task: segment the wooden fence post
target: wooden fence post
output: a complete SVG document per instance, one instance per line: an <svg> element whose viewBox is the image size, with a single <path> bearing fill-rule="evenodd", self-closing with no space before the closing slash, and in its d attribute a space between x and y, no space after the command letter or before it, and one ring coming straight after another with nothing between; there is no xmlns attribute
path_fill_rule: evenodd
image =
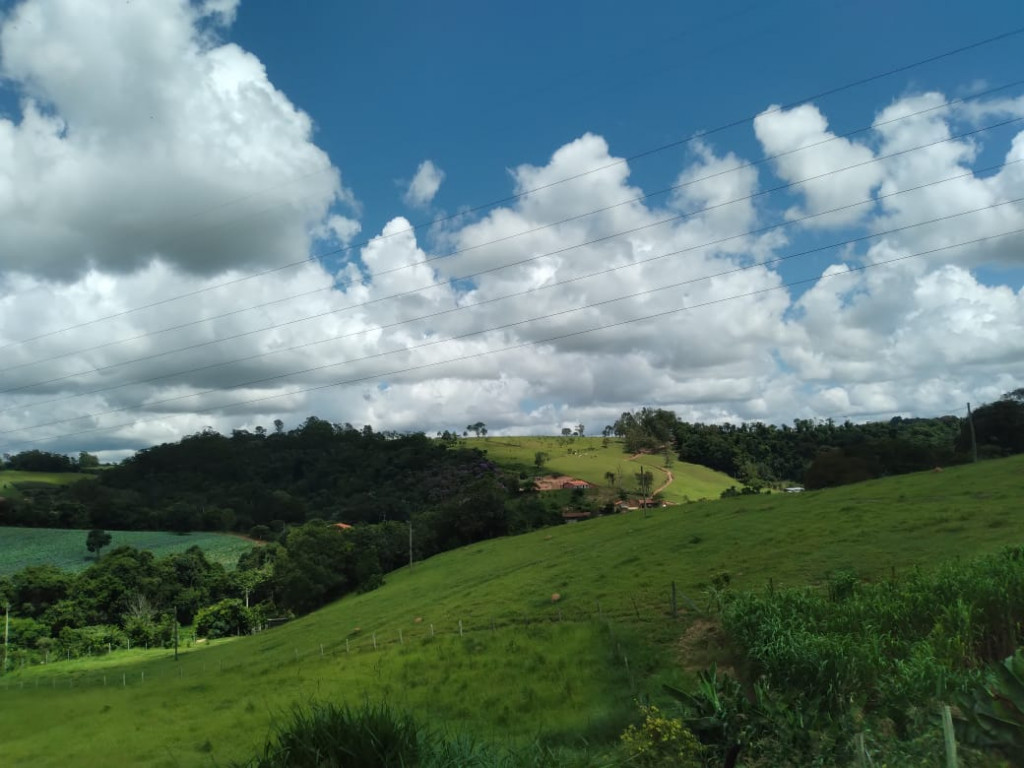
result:
<svg viewBox="0 0 1024 768"><path fill-rule="evenodd" d="M958 768L958 764L956 742L950 706L945 704L942 711L942 720L945 744L946 760L946 764L947 768Z"/></svg>

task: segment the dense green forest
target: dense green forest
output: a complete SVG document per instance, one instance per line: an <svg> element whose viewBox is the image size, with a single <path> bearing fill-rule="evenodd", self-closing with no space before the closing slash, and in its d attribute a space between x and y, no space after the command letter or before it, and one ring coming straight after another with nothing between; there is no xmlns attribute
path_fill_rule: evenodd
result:
<svg viewBox="0 0 1024 768"><path fill-rule="evenodd" d="M336 425L312 416L295 430L285 431L279 423L275 432L235 430L229 437L210 430L140 451L118 465L99 472L94 481L62 486L19 484L22 497L0 501L0 524L39 527L188 531L197 530L255 532L256 538L268 538L290 526L316 519L354 524L409 519L414 512L439 521L437 547L448 548L447 542L463 537L445 528L443 507L478 496L483 508L514 497L518 484L476 450L429 439L421 434L400 434ZM483 529L465 534L470 537L499 535L533 527L500 512L488 519L464 520L466 526ZM51 455L36 451L11 457L7 466L25 468L51 465Z"/></svg>
<svg viewBox="0 0 1024 768"><path fill-rule="evenodd" d="M970 424L954 415L934 418L896 418L881 422L854 423L797 419L792 426L756 422L739 425L687 423L679 420L671 410L643 408L639 411L624 413L614 424L606 427L603 433L623 438L627 452L673 450L681 460L704 465L730 475L755 490L774 483L799 482L810 488L830 487L875 478L963 463L972 459ZM993 458L1024 452L1024 389L1018 389L976 409L972 415L978 454L982 458Z"/></svg>

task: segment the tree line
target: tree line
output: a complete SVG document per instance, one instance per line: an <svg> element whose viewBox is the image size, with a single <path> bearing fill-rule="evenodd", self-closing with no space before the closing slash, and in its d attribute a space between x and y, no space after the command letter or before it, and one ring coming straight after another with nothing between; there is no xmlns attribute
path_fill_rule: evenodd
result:
<svg viewBox="0 0 1024 768"><path fill-rule="evenodd" d="M624 413L603 432L623 438L626 452L671 452L681 460L710 467L736 478L754 491L775 484L788 482L801 483L809 488L829 487L880 477L963 463L972 459L971 422L956 416L929 418L898 418L860 424L796 419L792 426L756 422L737 425L690 423L679 420L674 412L662 409L645 408ZM1024 389L1018 389L974 410L972 419L978 457L991 458L1024 452Z"/></svg>
<svg viewBox="0 0 1024 768"><path fill-rule="evenodd" d="M120 530L235 531L265 539L313 519L353 524L408 520L415 514L436 521L423 536L441 548L463 535L449 529L463 527L496 535L521 527L536 510L511 503L508 510L500 509L505 501L514 502L519 485L476 449L427 438L424 434L401 434L335 424L312 416L290 432L278 422L275 429L236 430L225 436L210 429L141 451L116 466L105 468L89 481L62 486L39 483L18 483L19 494L0 501L0 525ZM496 508L489 522L480 522L488 516L452 523L452 505L465 498L481 498L484 509ZM7 464L24 466L21 453Z"/></svg>

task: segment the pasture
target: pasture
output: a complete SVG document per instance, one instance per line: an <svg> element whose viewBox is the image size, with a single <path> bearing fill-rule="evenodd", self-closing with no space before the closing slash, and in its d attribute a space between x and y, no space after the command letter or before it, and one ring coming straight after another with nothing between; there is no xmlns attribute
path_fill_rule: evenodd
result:
<svg viewBox="0 0 1024 768"><path fill-rule="evenodd" d="M629 718L634 695L659 692L661 682L685 683L687 660L680 644L692 618L715 598L711 584L727 573L733 589L819 584L844 568L870 581L960 557L992 552L1024 540L1024 520L1019 513L1019 479L1024 471L1024 456L814 492L741 497L617 515L469 546L393 572L379 590L352 596L263 634L192 648L175 664L168 651L122 654L25 669L8 675L0 692L0 735L7 765L95 765L111 759L135 765L218 765L247 756L292 704L318 698L352 702L386 699L434 725L454 725L480 739L571 742L575 736L598 741L613 737ZM678 586L680 617L670 615L671 582Z"/></svg>
<svg viewBox="0 0 1024 768"><path fill-rule="evenodd" d="M533 437L491 437L466 439L465 444L487 452L488 458L505 467L532 476L538 474L564 474L579 478L610 491L621 489L634 493L637 487L636 476L643 464L653 475L653 487L658 488L667 481L666 469L672 473L673 481L660 493L663 499L677 503L719 498L722 491L739 483L727 475L699 465L674 460L667 469L662 455L640 455L634 458L624 452L622 440L614 438L606 439L598 437L572 438L537 436ZM534 459L537 452L545 452L549 457L541 471L535 466ZM609 484L608 473L613 473L616 478L614 485Z"/></svg>
<svg viewBox="0 0 1024 768"><path fill-rule="evenodd" d="M21 483L31 483L65 485L80 481L84 479L92 479L94 475L79 473L61 473L35 472L16 470L0 470L0 496L14 498L21 497L17 485Z"/></svg>
<svg viewBox="0 0 1024 768"><path fill-rule="evenodd" d="M95 561L95 556L86 549L87 530L7 527L0 527L0 552L4 552L0 564L0 576L7 576L28 566L48 564L70 571L81 571ZM211 561L220 563L229 569L234 567L240 554L251 547L252 543L240 537L226 534L200 532L185 534L151 531L108 531L113 539L101 554L119 546L128 546L151 551L158 557L184 551L192 546L200 546Z"/></svg>

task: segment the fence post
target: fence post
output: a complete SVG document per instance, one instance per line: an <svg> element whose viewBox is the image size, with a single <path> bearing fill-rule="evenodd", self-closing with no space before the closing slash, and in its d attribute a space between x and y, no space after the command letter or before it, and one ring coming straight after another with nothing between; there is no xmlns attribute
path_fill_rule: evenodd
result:
<svg viewBox="0 0 1024 768"><path fill-rule="evenodd" d="M946 760L946 768L957 768L958 764L956 742L950 706L944 704L942 712L942 720L945 744Z"/></svg>
<svg viewBox="0 0 1024 768"><path fill-rule="evenodd" d="M671 584L671 613L673 618L677 618L678 614L677 603L676 582L673 580Z"/></svg>
<svg viewBox="0 0 1024 768"><path fill-rule="evenodd" d="M399 634L400 644L404 645L404 642L403 633L401 629L399 629Z"/></svg>
<svg viewBox="0 0 1024 768"><path fill-rule="evenodd" d="M374 650L377 650L377 646L376 633L374 632L372 637Z"/></svg>
<svg viewBox="0 0 1024 768"><path fill-rule="evenodd" d="M856 765L860 768L868 768L869 763L864 741L864 733L858 733L855 737L855 749Z"/></svg>
<svg viewBox="0 0 1024 768"><path fill-rule="evenodd" d="M432 639L435 635L434 625L433 622L430 626L431 635Z"/></svg>
<svg viewBox="0 0 1024 768"><path fill-rule="evenodd" d="M459 632L461 638L463 635L463 623L461 619L459 621Z"/></svg>
<svg viewBox="0 0 1024 768"><path fill-rule="evenodd" d="M324 647L322 643L320 645L320 654L322 658L324 655Z"/></svg>

